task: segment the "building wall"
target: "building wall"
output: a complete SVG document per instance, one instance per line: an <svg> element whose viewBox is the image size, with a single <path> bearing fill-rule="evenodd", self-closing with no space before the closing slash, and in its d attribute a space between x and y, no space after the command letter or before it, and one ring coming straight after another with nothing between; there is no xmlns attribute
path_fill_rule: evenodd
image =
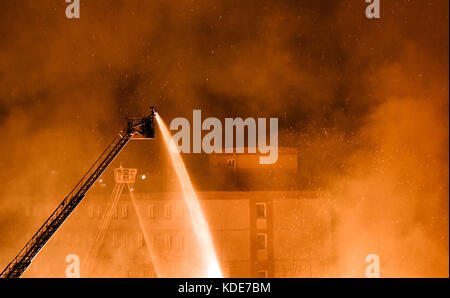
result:
<svg viewBox="0 0 450 298"><path fill-rule="evenodd" d="M332 205L332 201L324 198L317 198L316 194L312 193L292 193L282 198L278 198L273 201L273 216L274 269L278 277L328 277L334 275L329 270L329 265L334 262L333 237L333 225L334 217Z"/></svg>
<svg viewBox="0 0 450 298"><path fill-rule="evenodd" d="M278 154L278 158L275 164L265 165L260 163L261 154L251 154L247 153L241 154L213 154L209 155L210 175L214 177L215 189L220 190L245 190L249 191L267 190L271 191L278 190L296 190L298 182L298 150L295 148L279 148ZM244 149L246 153L249 149Z"/></svg>
<svg viewBox="0 0 450 298"><path fill-rule="evenodd" d="M199 192L198 196L210 228L219 261L225 277L290 277L331 276L325 265L333 261L331 227L333 218L331 201L320 197L315 193L307 193L295 191L275 192L262 191L246 192L225 192ZM95 261L95 268L89 275L85 270L85 262L89 248L94 239L101 216L106 209L108 198L101 196L87 196L85 200L40 253L24 276L29 277L64 277L67 266L65 259L68 254L77 254L81 261L81 276L116 277L198 277L198 265L202 260L190 222L190 218L181 194L177 193L135 194L135 196L146 238L141 229L136 211L128 194L122 195L112 218L111 223ZM35 205L25 216L38 217L42 218L43 210L48 211L52 206ZM150 242L151 258L147 248L145 238Z"/></svg>

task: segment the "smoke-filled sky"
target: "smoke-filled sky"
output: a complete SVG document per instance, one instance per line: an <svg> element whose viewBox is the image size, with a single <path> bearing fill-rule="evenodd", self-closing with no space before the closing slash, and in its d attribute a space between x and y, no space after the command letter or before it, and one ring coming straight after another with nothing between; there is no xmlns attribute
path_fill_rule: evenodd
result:
<svg viewBox="0 0 450 298"><path fill-rule="evenodd" d="M41 196L58 194L53 200L56 204L123 125L125 117L147 114L149 106L155 106L166 121L179 116L190 118L194 109L201 109L205 117L279 117L281 145L298 147L300 154L299 177L302 188L329 191L337 200L336 234L339 240L337 270L352 276L352 256L373 249L383 250L388 263L385 274L407 276L448 276L448 94L449 66L448 0L381 0L381 20L370 20L365 17L365 0L318 1L222 0L217 1L81 0L81 18L69 20L65 16L66 3L62 0L1 0L0 5L0 133L2 137L0 153L0 206L13 206L21 195ZM18 217L3 210L0 221L0 245L5 245L8 228Z"/></svg>

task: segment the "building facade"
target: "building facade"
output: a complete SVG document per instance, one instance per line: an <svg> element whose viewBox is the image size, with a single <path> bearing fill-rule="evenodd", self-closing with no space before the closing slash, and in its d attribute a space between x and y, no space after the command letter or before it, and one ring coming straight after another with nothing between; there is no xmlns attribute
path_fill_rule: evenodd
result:
<svg viewBox="0 0 450 298"><path fill-rule="evenodd" d="M71 264L65 260L71 255L77 255L79 259L81 277L198 277L198 265L201 261L202 256L198 254L198 243L190 223L190 218L181 193L134 194L138 209L134 208L130 195L125 193L121 197L113 213L111 222L106 232L99 251L95 257L93 271L86 272L86 259L97 232L98 226L106 208L106 198L92 196L88 197L49 242L26 273L24 277L66 277ZM209 224L217 256L222 270L225 277L313 277L332 276L332 272L327 272L327 264L333 261L332 244L332 229L333 213L331 200L320 196L316 193L293 191L263 192L202 192L198 193L202 208ZM49 208L28 208L28 216L38 216L40 210ZM140 226L139 220L143 223L143 230Z"/></svg>
<svg viewBox="0 0 450 298"><path fill-rule="evenodd" d="M333 276L329 265L335 261L333 251L333 201L320 192L309 192L296 190L298 166L296 149L281 147L277 164L269 166L259 164L258 154L246 154L242 155L218 154L209 156L210 176L214 178L209 184L214 184L213 191L198 191L197 195L210 231L215 250L224 277L324 277ZM101 239L97 238L100 223L110 204L112 191L101 193L94 191L89 194L34 260L24 277L65 277L69 276L98 277L202 277L201 265L204 260L190 215L181 192L153 192L140 191L139 183L144 181L138 181L129 188L125 187L112 211L108 225ZM56 206L28 200L16 211L26 218L26 222L37 224L45 219ZM17 233L32 236L28 225L19 226ZM17 248L7 247L5 255L14 256ZM92 255L92 247L95 242L99 249ZM105 182L101 178L97 183L102 188Z"/></svg>

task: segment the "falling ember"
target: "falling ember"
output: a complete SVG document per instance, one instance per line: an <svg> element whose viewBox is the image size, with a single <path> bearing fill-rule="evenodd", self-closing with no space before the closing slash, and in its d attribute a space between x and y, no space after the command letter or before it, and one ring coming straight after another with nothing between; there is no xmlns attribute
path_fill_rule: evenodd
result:
<svg viewBox="0 0 450 298"><path fill-rule="evenodd" d="M195 234L200 244L200 248L207 267L206 270L206 277L213 278L219 278L223 277L217 258L210 233L210 230L203 213L185 166L180 154L176 148L171 136L166 126L160 116L156 113L156 118L174 167L176 171L180 184L183 190L184 198L185 199L193 226Z"/></svg>

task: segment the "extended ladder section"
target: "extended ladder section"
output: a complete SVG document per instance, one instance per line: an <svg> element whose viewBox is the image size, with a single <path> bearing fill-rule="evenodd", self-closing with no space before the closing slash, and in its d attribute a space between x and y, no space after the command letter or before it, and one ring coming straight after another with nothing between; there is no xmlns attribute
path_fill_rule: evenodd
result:
<svg viewBox="0 0 450 298"><path fill-rule="evenodd" d="M135 134L140 134L147 138L154 138L154 120L155 112L153 108L151 113L148 117L132 119L128 122L128 126L125 133L116 137L90 169L69 194L46 221L32 238L19 253L3 271L0 275L3 278L19 278L31 264L34 258L83 199L88 191L120 152Z"/></svg>

